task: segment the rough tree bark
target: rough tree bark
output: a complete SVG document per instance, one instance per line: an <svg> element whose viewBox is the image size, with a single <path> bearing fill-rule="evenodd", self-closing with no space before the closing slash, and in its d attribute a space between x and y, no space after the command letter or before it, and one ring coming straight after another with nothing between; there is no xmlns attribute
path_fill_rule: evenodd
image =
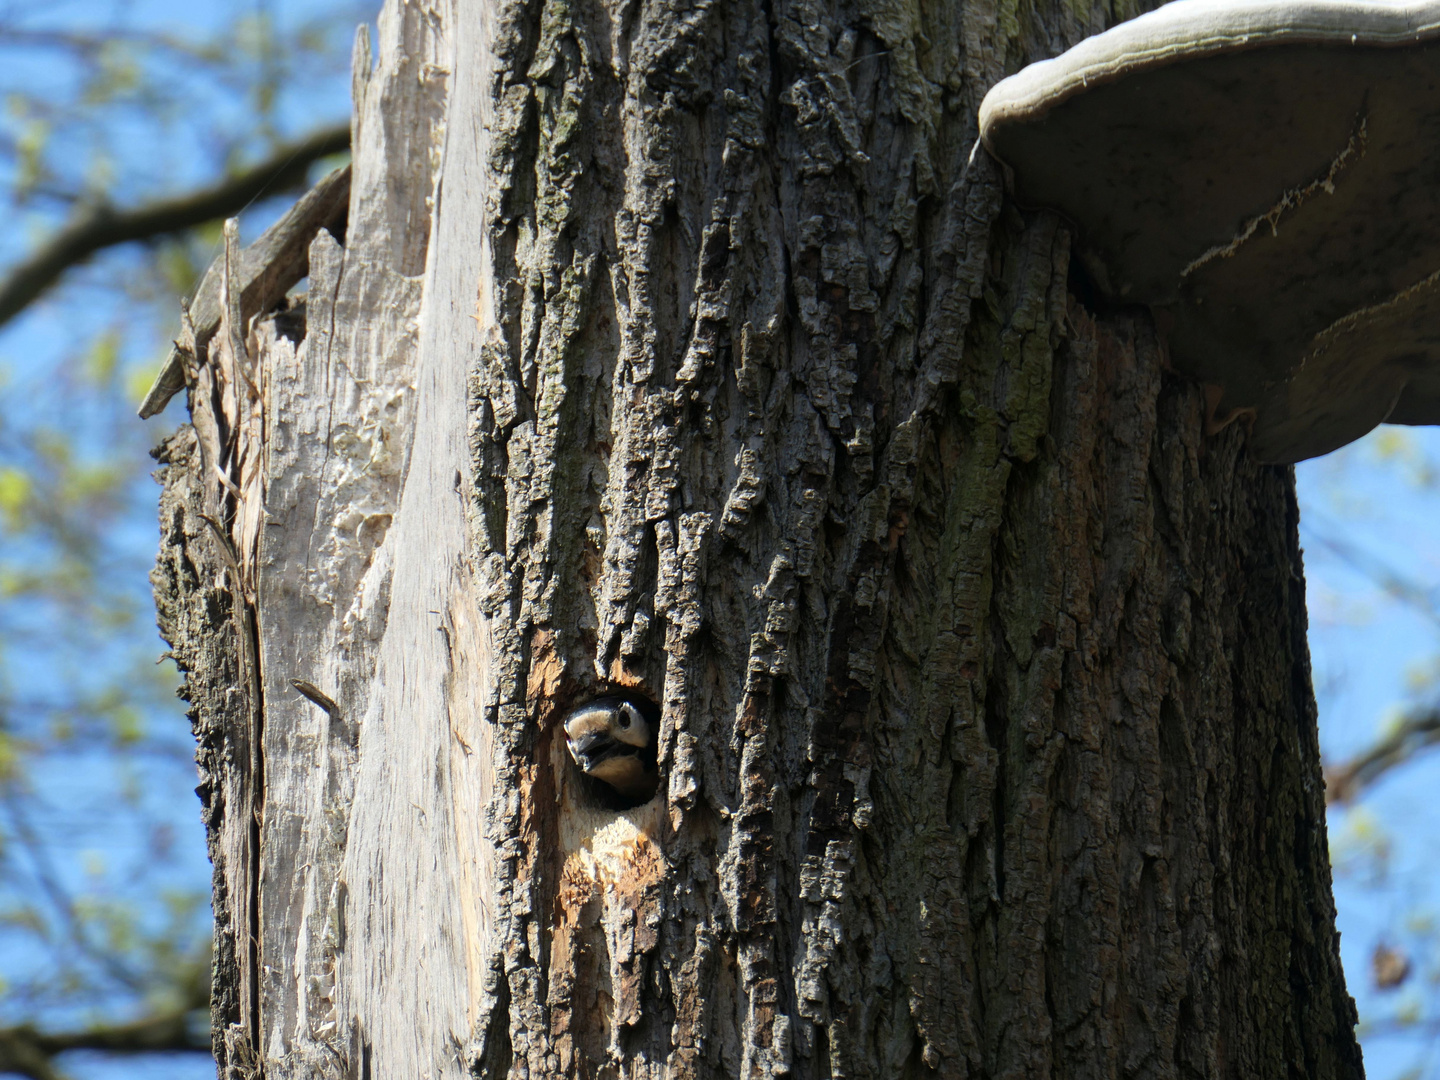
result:
<svg viewBox="0 0 1440 1080"><path fill-rule="evenodd" d="M158 606L192 701L216 885L215 1045L223 1076L239 1077L1360 1077L1334 927L1291 470L1251 462L1240 430L1204 436L1202 391L1166 373L1165 350L1144 310L1100 310L1072 266L1063 223L1007 204L996 167L974 148L978 100L1001 75L1136 11L990 0L528 0L489 4L390 0L374 71L365 35L357 47L355 169L345 244L322 232L311 248L308 295L277 312L246 312L231 294L222 327L188 371L193 422L164 444ZM611 686L634 687L663 703L661 796L629 812L595 805L556 733L567 708Z"/></svg>

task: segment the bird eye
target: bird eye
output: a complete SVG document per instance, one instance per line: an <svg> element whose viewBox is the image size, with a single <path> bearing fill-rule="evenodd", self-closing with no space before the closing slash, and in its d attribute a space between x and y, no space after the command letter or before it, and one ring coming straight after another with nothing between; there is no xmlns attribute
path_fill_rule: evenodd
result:
<svg viewBox="0 0 1440 1080"><path fill-rule="evenodd" d="M623 729L628 729L631 724L630 706L622 706L619 716L618 723L619 727Z"/></svg>

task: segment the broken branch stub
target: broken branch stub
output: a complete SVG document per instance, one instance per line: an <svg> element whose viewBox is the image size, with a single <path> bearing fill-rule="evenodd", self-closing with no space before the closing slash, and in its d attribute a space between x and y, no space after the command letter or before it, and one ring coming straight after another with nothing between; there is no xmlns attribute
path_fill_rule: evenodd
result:
<svg viewBox="0 0 1440 1080"><path fill-rule="evenodd" d="M1007 166L1017 201L1058 210L1076 225L1079 256L1101 294L1112 302L1148 304L1168 327L1171 362L1179 372L1219 387L1216 416L1253 412L1251 449L1262 461L1293 462L1341 447L1382 423L1440 423L1440 3L1323 2L1279 3L1178 0L1007 78L990 90L980 110L981 137L988 150Z"/></svg>
<svg viewBox="0 0 1440 1080"><path fill-rule="evenodd" d="M327 175L240 255L238 274L240 311L245 319L269 309L308 274L309 245L322 228L343 239L349 204L351 168L348 163ZM187 309L193 327L195 348L203 349L220 326L223 253L209 265ZM174 344L137 412L142 420L158 414L185 385L184 360L180 343Z"/></svg>

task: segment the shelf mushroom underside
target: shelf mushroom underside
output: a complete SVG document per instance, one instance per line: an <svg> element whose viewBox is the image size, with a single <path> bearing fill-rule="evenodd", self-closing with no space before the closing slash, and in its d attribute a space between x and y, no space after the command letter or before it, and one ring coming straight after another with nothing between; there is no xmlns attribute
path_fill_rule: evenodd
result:
<svg viewBox="0 0 1440 1080"><path fill-rule="evenodd" d="M1290 462L1324 453L1362 436L1379 423L1440 424L1440 42L1401 48L1293 45L1243 50L1142 69L1089 87L1030 117L1001 117L983 133L991 151L1011 168L1020 204L1055 208L1075 224L1078 252L1100 292L1111 302L1150 304L1168 335L1171 363L1178 371L1224 390L1215 415L1250 418L1254 452L1264 460Z"/></svg>

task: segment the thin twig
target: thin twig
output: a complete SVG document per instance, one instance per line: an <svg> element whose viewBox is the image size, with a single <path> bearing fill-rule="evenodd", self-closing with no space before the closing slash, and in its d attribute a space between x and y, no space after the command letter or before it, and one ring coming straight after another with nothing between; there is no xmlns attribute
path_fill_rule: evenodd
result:
<svg viewBox="0 0 1440 1080"><path fill-rule="evenodd" d="M1347 542L1335 538L1322 530L1317 530L1312 522L1307 522L1306 530L1313 542L1371 580L1389 597L1407 604L1433 622L1440 626L1440 608L1437 604L1435 592L1408 578L1381 559Z"/></svg>
<svg viewBox="0 0 1440 1080"><path fill-rule="evenodd" d="M12 829L29 856L42 890L65 924L74 945L125 987L137 991L145 989L144 980L121 961L117 955L102 948L93 942L68 893L60 882L59 877L49 860L46 848L30 825L16 799L7 794L0 799L10 818Z"/></svg>
<svg viewBox="0 0 1440 1080"><path fill-rule="evenodd" d="M1440 741L1440 711L1431 710L1409 717L1393 731L1366 750L1345 762L1325 770L1327 804L1341 804L1353 802L1387 772L1411 759L1421 750Z"/></svg>

